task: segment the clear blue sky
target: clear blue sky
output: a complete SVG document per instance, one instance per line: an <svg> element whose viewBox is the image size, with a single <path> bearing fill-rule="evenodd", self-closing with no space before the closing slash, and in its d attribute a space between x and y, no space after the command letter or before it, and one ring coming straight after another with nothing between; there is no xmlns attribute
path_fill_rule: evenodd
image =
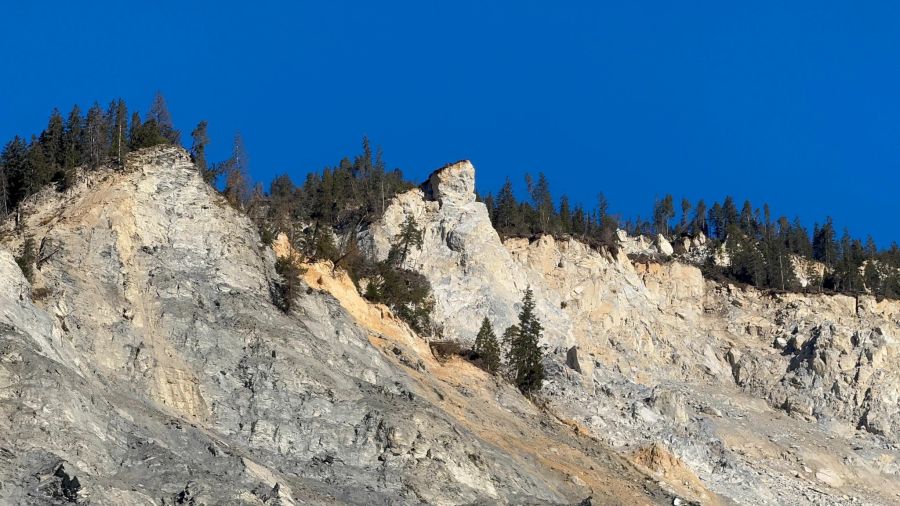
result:
<svg viewBox="0 0 900 506"><path fill-rule="evenodd" d="M882 247L900 237L897 201L900 178L900 2L818 2L389 2L140 2L21 2L5 6L0 28L4 60L0 68L0 138L39 132L54 105L66 112L76 102L84 106L122 96L130 106L146 110L156 88L164 91L177 125L187 135L200 118L210 120L213 158L223 158L236 129L244 134L254 178L268 182L275 173L288 172L301 182L304 174L356 152L363 133L383 147L387 161L417 180L444 163L468 157L476 164L480 192L495 191L508 174L521 189L523 172L547 172L553 191L592 206L598 191L605 192L615 213L649 216L655 195L719 200L728 193L759 206L767 200L777 214L800 215L809 224L828 215L860 237L871 233Z"/></svg>

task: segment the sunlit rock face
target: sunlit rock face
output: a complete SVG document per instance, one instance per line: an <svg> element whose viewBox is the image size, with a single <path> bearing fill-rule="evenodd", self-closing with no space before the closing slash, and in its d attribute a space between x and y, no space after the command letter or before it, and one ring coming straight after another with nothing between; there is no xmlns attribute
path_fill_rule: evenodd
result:
<svg viewBox="0 0 900 506"><path fill-rule="evenodd" d="M728 264L723 250L712 250L704 237L688 238L674 246L663 237L648 239L619 232L619 252L615 255L593 249L573 239L545 237L500 239L491 226L484 205L475 201L473 168L465 161L435 171L421 188L396 196L382 219L363 235L373 255L384 259L408 215L414 217L426 235L422 248L410 254L405 266L423 274L432 282L444 338L471 342L485 316L500 330L515 322L523 288L530 286L535 292L544 329L545 369L549 372L543 391L554 413L580 423L596 437L626 451L666 441L667 449L683 461L709 490L741 503L783 502L840 504L851 495L888 503L899 489L896 466L882 463L896 459L900 367L895 365L900 304L862 296L857 299L836 295L773 294L706 281L693 262ZM787 453L794 464L786 466L745 448L751 446ZM809 495L809 479L825 490ZM728 462L725 472L716 463Z"/></svg>

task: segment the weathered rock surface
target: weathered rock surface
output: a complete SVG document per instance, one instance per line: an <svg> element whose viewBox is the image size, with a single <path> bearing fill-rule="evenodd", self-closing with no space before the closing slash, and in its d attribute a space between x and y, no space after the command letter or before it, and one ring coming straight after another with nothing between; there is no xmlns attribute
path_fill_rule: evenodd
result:
<svg viewBox="0 0 900 506"><path fill-rule="evenodd" d="M676 261L650 260L631 262L628 253L664 259L675 251L667 241L631 238L620 231L620 254L614 257L573 240L536 239L500 239L490 225L485 208L471 196L452 194L471 190L474 169L466 162L433 173L425 190L414 190L398 196L366 237L375 255L384 257L406 216L413 215L426 232L425 245L411 256L407 266L424 274L433 283L445 336L471 341L485 315L500 329L512 323L525 286L532 286L541 302L537 310L545 326L545 369L550 373L543 392L555 414L574 420L597 438L635 456L659 443L708 489L738 503L844 504L852 500L885 505L900 500L898 405L900 383L896 336L900 335L900 302L838 296L790 294L774 295L707 282L696 267ZM679 248L704 256L705 239L682 244ZM571 367L574 347L578 368Z"/></svg>
<svg viewBox="0 0 900 506"><path fill-rule="evenodd" d="M395 197L381 220L364 233L361 242L372 257L385 259L407 216L412 216L423 230L423 246L408 255L405 266L423 272L431 282L436 301L435 318L443 327L444 338L472 341L484 316L490 315L499 331L516 322L523 291L535 280L529 279L527 270L517 263L503 245L491 224L484 204L474 200L474 169L469 161L461 161L436 171L423 186ZM565 314L559 310L561 301L557 295L544 291L544 286L534 285L535 297L545 320L546 340L555 344L574 344L571 323Z"/></svg>
<svg viewBox="0 0 900 506"><path fill-rule="evenodd" d="M900 302L826 295L769 294L708 282L694 266L667 259L673 253L707 255L705 240L675 243L622 236L619 256L597 251L571 239L500 239L474 194L475 168L463 161L436 171L422 187L396 196L381 220L363 234L362 242L373 256L384 258L407 215L423 226L425 244L407 257L407 266L430 278L444 336L470 342L485 315L500 329L515 322L524 288L533 287L544 326L547 377L538 408L508 385L460 359L437 360L426 343L384 307L367 303L345 275L325 264L305 265L304 289L289 315L272 306L269 291L275 275L273 250L260 243L254 226L201 181L183 149L155 148L132 154L124 171L101 170L87 174L64 195L47 190L25 204L21 229L8 222L0 227L0 503L183 504L494 504L579 503L590 496L598 504L893 504L900 500L900 435L898 346ZM28 234L40 247L32 287L12 258ZM645 260L633 262L626 253L640 253Z"/></svg>
<svg viewBox="0 0 900 506"><path fill-rule="evenodd" d="M270 301L274 256L249 221L204 184L182 149L153 148L130 155L124 171L103 170L90 173L64 195L47 190L26 204L21 230L6 223L0 238L0 504L88 503L93 504L415 504L576 503L590 496L603 503L671 503L674 496L604 444L578 433L466 362L437 363L427 352L427 344L378 308L367 305L346 283L328 282L325 270L300 296L290 314L281 313ZM17 251L26 234L34 238L40 249L33 287L23 278L9 251ZM440 196L448 205L471 206L449 195Z"/></svg>

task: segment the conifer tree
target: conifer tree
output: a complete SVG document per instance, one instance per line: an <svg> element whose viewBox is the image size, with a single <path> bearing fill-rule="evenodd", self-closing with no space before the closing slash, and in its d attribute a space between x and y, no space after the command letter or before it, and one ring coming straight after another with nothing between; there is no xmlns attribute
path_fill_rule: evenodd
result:
<svg viewBox="0 0 900 506"><path fill-rule="evenodd" d="M165 100L161 92L157 91L148 113L148 122L153 121L158 129L160 136L167 142L174 145L180 145L180 132L174 128L174 125Z"/></svg>
<svg viewBox="0 0 900 506"><path fill-rule="evenodd" d="M85 148L89 167L93 169L99 166L104 156L109 150L106 144L108 133L108 126L102 110L99 104L95 102L88 111L83 133L84 137L83 145Z"/></svg>
<svg viewBox="0 0 900 506"><path fill-rule="evenodd" d="M0 219L2 219L9 213L9 203L8 180L6 170L6 168L0 160Z"/></svg>
<svg viewBox="0 0 900 506"><path fill-rule="evenodd" d="M80 165L83 161L83 134L81 109L75 104L67 119L65 129L65 152L64 169L69 171Z"/></svg>
<svg viewBox="0 0 900 506"><path fill-rule="evenodd" d="M656 233L666 236L669 234L669 222L675 214L672 195L667 195L661 200L656 200L653 211L654 225Z"/></svg>
<svg viewBox="0 0 900 506"><path fill-rule="evenodd" d="M141 118L139 112L135 111L132 115L129 127L128 142L129 149L137 149L139 146L141 134L142 124Z"/></svg>
<svg viewBox="0 0 900 506"><path fill-rule="evenodd" d="M560 233L569 234L572 232L572 218L569 199L567 195L563 195L560 200L559 215L559 219Z"/></svg>
<svg viewBox="0 0 900 506"><path fill-rule="evenodd" d="M20 268L25 278L32 284L34 280L34 272L33 268L35 260L35 241L31 236L27 236L23 244L21 255L14 258Z"/></svg>
<svg viewBox="0 0 900 506"><path fill-rule="evenodd" d="M724 200L721 208L722 212L722 234L719 238L724 238L731 230L732 226L739 226L739 215L733 198L729 195Z"/></svg>
<svg viewBox="0 0 900 506"><path fill-rule="evenodd" d="M543 172L540 171L537 182L534 182L530 175L526 173L526 183L538 216L539 231L543 234L552 233L551 226L555 211L548 180Z"/></svg>
<svg viewBox="0 0 900 506"><path fill-rule="evenodd" d="M499 370L501 364L500 351L500 345L489 320L485 316L475 340L473 350L477 357L480 366L493 375Z"/></svg>
<svg viewBox="0 0 900 506"><path fill-rule="evenodd" d="M214 184L219 175L217 171L209 166L206 156L206 148L209 142L207 130L208 124L206 120L202 120L198 124L196 128L191 132L192 144L190 153L193 161L204 180L210 184Z"/></svg>
<svg viewBox="0 0 900 506"><path fill-rule="evenodd" d="M696 234L702 233L708 236L709 235L706 220L707 207L703 199L702 199L697 202L695 208L694 216L691 228L691 233Z"/></svg>
<svg viewBox="0 0 900 506"><path fill-rule="evenodd" d="M682 211L680 224L679 225L679 233L688 233L689 215L692 206L690 202L687 198L682 198L681 205L681 211Z"/></svg>
<svg viewBox="0 0 900 506"><path fill-rule="evenodd" d="M31 175L27 173L27 164L28 146L24 139L16 135L12 140L7 143L0 154L0 166L3 167L7 184L7 209L10 210L14 209L20 201L26 198L30 195L29 191L31 182Z"/></svg>
<svg viewBox="0 0 900 506"><path fill-rule="evenodd" d="M54 108L49 119L47 128L40 134L40 142L44 148L50 163L54 170L54 180L58 180L60 176L59 172L65 164L65 131L64 120L58 109Z"/></svg>
<svg viewBox="0 0 900 506"><path fill-rule="evenodd" d="M535 391L541 388L544 375L542 360L542 354L539 343L542 336L543 328L535 313L535 304L532 290L528 287L523 298L523 306L519 316L519 324L516 332L512 337L508 360L515 385L524 393Z"/></svg>
<svg viewBox="0 0 900 506"><path fill-rule="evenodd" d="M128 152L128 144L127 140L128 130L128 116L127 107L124 100L120 98L111 103L109 108L110 126L110 130L109 155L114 158L119 165L123 163L125 154Z"/></svg>
<svg viewBox="0 0 900 506"><path fill-rule="evenodd" d="M396 246L390 251L391 262L395 265L401 265L406 259L411 248L420 248L423 243L423 233L420 229L415 219L412 215L408 215L402 225Z"/></svg>
<svg viewBox="0 0 900 506"><path fill-rule="evenodd" d="M248 170L249 162L241 134L237 133L234 138L232 154L230 158L224 163L224 172L226 176L226 180L225 187L223 192L227 200L234 206L238 208L243 208L246 204L249 198L249 181Z"/></svg>
<svg viewBox="0 0 900 506"><path fill-rule="evenodd" d="M519 215L518 204L515 197L511 181L507 178L497 197L496 220L495 225L500 232L508 234L515 230L519 224Z"/></svg>

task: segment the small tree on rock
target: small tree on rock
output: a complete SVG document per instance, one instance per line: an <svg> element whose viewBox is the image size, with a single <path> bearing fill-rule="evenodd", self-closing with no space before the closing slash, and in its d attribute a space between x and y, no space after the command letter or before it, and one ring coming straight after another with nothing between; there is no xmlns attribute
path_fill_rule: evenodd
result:
<svg viewBox="0 0 900 506"><path fill-rule="evenodd" d="M423 243L423 234L414 217L410 215L405 219L400 232L397 244L389 254L390 262L396 265L402 264L406 259L411 248L420 248Z"/></svg>
<svg viewBox="0 0 900 506"><path fill-rule="evenodd" d="M542 334L543 328L535 313L535 305L533 292L529 286L526 290L523 300L523 306L519 316L518 330L510 337L512 338L508 361L515 384L524 394L541 389L544 373L542 362L542 354L539 344Z"/></svg>
<svg viewBox="0 0 900 506"><path fill-rule="evenodd" d="M496 373L499 369L501 364L500 355L500 346L489 320L485 317L475 340L473 350L477 356L478 362L483 369L492 374Z"/></svg>
<svg viewBox="0 0 900 506"><path fill-rule="evenodd" d="M25 278L31 283L33 282L34 274L34 270L33 266L36 260L35 253L35 241L30 236L25 239L22 249L22 254L14 259L20 268Z"/></svg>

